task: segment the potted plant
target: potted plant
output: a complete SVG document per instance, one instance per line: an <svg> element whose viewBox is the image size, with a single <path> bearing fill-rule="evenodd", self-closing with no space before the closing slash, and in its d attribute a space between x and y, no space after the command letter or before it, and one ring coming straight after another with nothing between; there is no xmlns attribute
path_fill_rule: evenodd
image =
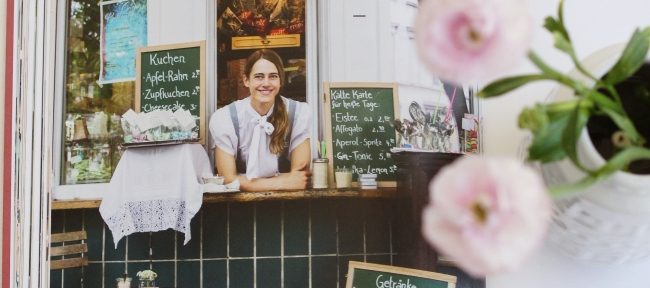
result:
<svg viewBox="0 0 650 288"><path fill-rule="evenodd" d="M576 54L563 18L563 0L559 4L557 16L545 18L544 27L553 35L555 47L568 56L576 67L572 73L563 73L549 66L535 53L528 50L528 18L521 0L457 1L427 0L420 8L416 25L416 40L421 58L434 74L448 81L462 84L478 81L505 70L520 55L525 55L539 69L537 73L502 78L486 85L478 94L485 98L497 97L534 81L555 81L561 86L551 94L551 100L525 109L519 116L519 126L532 132L532 140L528 150L528 159L541 164L550 195L555 197L555 218L548 236L576 257L609 263L642 258L650 255L650 233L645 232L650 225L650 145L650 68L646 62L650 45L650 28L635 30L627 44L607 48L581 62ZM543 201L534 175L538 172L508 161L464 159L443 170L430 186L432 202L424 213L423 229L432 244L446 254L457 259L462 267L479 276L514 268L534 247L523 243L538 243L547 228L550 205L535 206L531 199ZM462 175L473 183L464 183L455 176ZM520 183L523 178L529 179L527 186ZM452 209L435 203L436 199ZM515 216L522 221L508 221ZM507 170L511 175L501 176Z"/></svg>

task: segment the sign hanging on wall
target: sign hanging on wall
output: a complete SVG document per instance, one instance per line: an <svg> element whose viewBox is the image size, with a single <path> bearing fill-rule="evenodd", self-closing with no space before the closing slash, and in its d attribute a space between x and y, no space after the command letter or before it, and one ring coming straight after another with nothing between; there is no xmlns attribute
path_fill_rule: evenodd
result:
<svg viewBox="0 0 650 288"><path fill-rule="evenodd" d="M135 107L138 112L150 112L156 110L169 110L174 112L180 109L189 111L192 116L199 117L199 136L201 144L205 143L206 130L205 125L206 120L205 113L206 108L205 95L205 41L148 47L138 49L137 60L137 69Z"/></svg>
<svg viewBox="0 0 650 288"><path fill-rule="evenodd" d="M392 123L398 116L398 104L397 85L390 83L325 83L325 135L330 158L330 175L334 175L334 169L348 168L353 171L353 181L357 181L359 174L376 173L379 187L395 187L395 180L396 166L391 156L390 149L396 146L396 133Z"/></svg>
<svg viewBox="0 0 650 288"><path fill-rule="evenodd" d="M136 49L147 45L147 0L119 0L117 1L107 1L100 3L101 7L101 13L100 46L101 50L100 57L100 75L98 83L103 84L128 81L133 81L135 77L135 67Z"/></svg>
<svg viewBox="0 0 650 288"><path fill-rule="evenodd" d="M346 288L382 288L387 287L432 288L456 288L457 276L426 271L399 267L369 263L362 262L350 261L347 275Z"/></svg>

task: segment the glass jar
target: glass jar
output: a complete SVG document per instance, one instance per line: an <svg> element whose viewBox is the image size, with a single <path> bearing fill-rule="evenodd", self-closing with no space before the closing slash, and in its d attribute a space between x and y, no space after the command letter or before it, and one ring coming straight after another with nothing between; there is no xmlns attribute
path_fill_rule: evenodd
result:
<svg viewBox="0 0 650 288"><path fill-rule="evenodd" d="M319 189L328 188L328 159L316 158L318 159L313 159L312 176L312 188Z"/></svg>
<svg viewBox="0 0 650 288"><path fill-rule="evenodd" d="M142 279L142 277L139 281L139 288L149 288L156 287L156 284L154 279Z"/></svg>

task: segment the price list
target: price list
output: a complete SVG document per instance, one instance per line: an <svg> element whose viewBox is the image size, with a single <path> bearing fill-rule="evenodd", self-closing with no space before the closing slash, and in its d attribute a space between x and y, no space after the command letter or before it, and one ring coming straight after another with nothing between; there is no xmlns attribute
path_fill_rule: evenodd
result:
<svg viewBox="0 0 650 288"><path fill-rule="evenodd" d="M396 166L391 158L390 149L395 146L395 131L392 124L395 117L393 95L393 88L369 88L357 87L347 88L330 88L329 92L330 99L329 103L331 130L331 141L333 165L333 169L348 168L352 170L355 180L359 174L374 173L378 175L377 181L395 181Z"/></svg>

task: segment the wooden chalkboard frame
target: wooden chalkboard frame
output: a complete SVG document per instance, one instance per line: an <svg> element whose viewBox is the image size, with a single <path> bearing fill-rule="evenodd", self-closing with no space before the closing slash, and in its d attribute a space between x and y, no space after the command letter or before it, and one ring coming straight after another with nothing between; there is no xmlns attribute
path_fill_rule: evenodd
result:
<svg viewBox="0 0 650 288"><path fill-rule="evenodd" d="M205 49L206 45L205 41L195 41L197 42L192 42L164 45L151 46L139 48L137 49L136 62L136 70L135 105L135 111L140 113L141 107L141 67L141 57L143 53L158 51L173 50L198 47L200 52L200 72L199 79L200 83L199 118L199 143L204 145L206 140L206 98L205 94L206 90L206 53Z"/></svg>
<svg viewBox="0 0 650 288"><path fill-rule="evenodd" d="M395 119L399 119L399 102L398 87L397 83L362 82L324 82L324 107L325 121L324 132L329 162L329 170L328 177L330 187L335 187L334 171L333 144L332 133L330 91L333 88L392 88L393 102L393 111ZM396 181L377 181L377 187L396 187ZM359 182L357 181L351 183L353 187L360 187ZM397 131L395 136L397 140Z"/></svg>
<svg viewBox="0 0 650 288"><path fill-rule="evenodd" d="M408 268L393 266L370 263L354 261L349 261L349 266L347 275L346 288L352 288L356 269L361 269L373 271L390 273L411 276L445 282L448 284L447 288L456 288L457 278L456 276L427 271Z"/></svg>

